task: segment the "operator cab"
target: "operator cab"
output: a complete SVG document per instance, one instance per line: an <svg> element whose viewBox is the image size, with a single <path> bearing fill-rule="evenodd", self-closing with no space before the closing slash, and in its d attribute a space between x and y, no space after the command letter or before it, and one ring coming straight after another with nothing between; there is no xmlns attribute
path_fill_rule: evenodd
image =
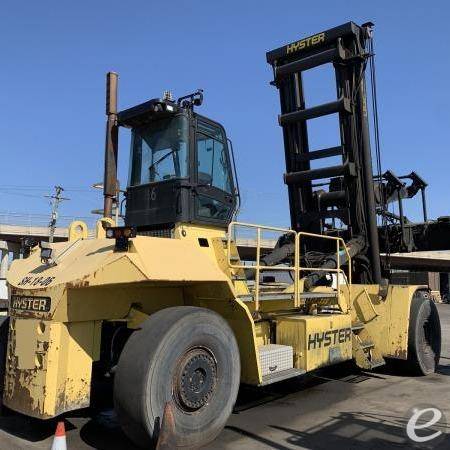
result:
<svg viewBox="0 0 450 450"><path fill-rule="evenodd" d="M226 229L236 211L238 194L232 151L223 126L194 112L194 106L199 106L202 102L203 96L201 90L173 102L167 95L162 99L155 99L118 113L118 125L131 129L131 142L128 184L126 194L126 205L125 224L136 227L139 232L162 230L170 230L176 222L215 226Z"/></svg>

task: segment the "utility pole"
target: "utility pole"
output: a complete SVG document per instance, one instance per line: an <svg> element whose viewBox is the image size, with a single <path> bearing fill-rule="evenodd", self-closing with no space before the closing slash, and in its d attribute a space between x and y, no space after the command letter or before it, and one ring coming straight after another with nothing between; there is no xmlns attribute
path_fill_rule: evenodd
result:
<svg viewBox="0 0 450 450"><path fill-rule="evenodd" d="M65 200L69 200L69 198L62 197L61 194L64 190L61 186L55 186L55 194L50 196L50 195L44 196L51 199L50 203L51 203L52 207L51 216L49 224L49 242L52 243L53 241L58 215L58 209L61 202Z"/></svg>

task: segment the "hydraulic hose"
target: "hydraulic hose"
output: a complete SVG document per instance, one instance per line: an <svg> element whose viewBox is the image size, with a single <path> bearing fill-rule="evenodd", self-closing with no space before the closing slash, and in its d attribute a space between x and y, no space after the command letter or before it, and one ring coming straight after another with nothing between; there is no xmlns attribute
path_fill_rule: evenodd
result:
<svg viewBox="0 0 450 450"><path fill-rule="evenodd" d="M364 250L366 244L366 240L363 236L359 236L353 239L352 239L346 244L349 256L353 258L359 254ZM308 291L315 286L325 277L327 272L322 270L320 271L312 272L304 278L304 289ZM323 269L337 269L337 255L333 254L326 256L325 259L320 268ZM348 263L348 256L346 251L341 250L339 254L339 261L341 265Z"/></svg>

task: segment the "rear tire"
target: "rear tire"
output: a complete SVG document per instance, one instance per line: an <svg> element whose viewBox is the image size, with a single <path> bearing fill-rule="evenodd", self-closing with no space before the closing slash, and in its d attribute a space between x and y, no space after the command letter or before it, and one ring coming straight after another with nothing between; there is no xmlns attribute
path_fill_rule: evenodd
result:
<svg viewBox="0 0 450 450"><path fill-rule="evenodd" d="M240 378L240 363L238 346L233 333L225 320L213 311L196 307L172 307L160 311L152 315L129 338L120 357L114 381L114 401L117 414L123 430L131 440L139 446L149 448L156 441L166 402L172 402L175 426L173 445L191 448L204 445L213 440L224 427L236 400Z"/></svg>
<svg viewBox="0 0 450 450"><path fill-rule="evenodd" d="M438 311L435 304L430 298L427 291L416 291L412 300L410 308L410 316L408 338L408 357L406 363L406 368L410 373L418 375L427 375L435 372L440 359L441 345L441 329Z"/></svg>

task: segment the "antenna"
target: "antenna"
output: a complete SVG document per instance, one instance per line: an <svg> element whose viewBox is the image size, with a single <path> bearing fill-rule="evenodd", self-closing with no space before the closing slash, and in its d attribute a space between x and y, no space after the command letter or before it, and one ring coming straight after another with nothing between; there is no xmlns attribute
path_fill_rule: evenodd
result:
<svg viewBox="0 0 450 450"><path fill-rule="evenodd" d="M167 101L173 101L173 95L171 91L169 90L164 90L162 100Z"/></svg>

